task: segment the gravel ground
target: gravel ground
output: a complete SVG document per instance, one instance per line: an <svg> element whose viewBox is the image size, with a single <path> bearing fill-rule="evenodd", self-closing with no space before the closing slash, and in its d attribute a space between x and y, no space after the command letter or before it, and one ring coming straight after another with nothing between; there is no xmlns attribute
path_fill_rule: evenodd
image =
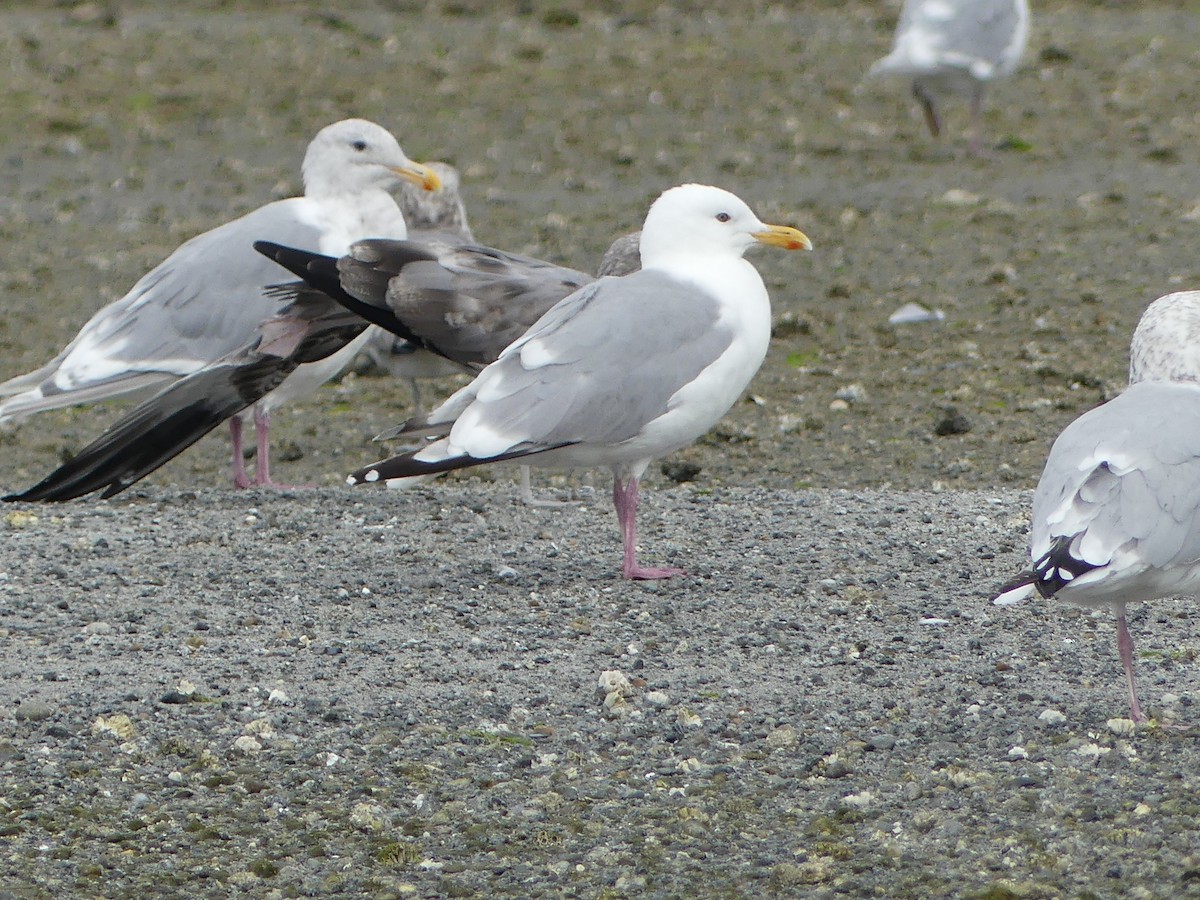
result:
<svg viewBox="0 0 1200 900"><path fill-rule="evenodd" d="M321 490L292 496L151 490L111 503L9 508L0 551L0 620L6 653L0 690L11 721L0 747L4 845L0 874L13 897L136 896L151 886L168 893L271 896L845 896L934 897L1183 896L1198 882L1195 737L1158 726L1129 734L1112 617L1047 603L998 610L986 594L1020 563L1025 494L676 489L650 493L643 512L645 557L687 566L690 576L663 584L631 584L614 578L620 547L605 491L582 491L582 504L558 510L527 509L506 490L436 486L408 492ZM1158 719L1189 721L1200 680L1177 602L1163 602L1133 614L1145 698Z"/></svg>
<svg viewBox="0 0 1200 900"><path fill-rule="evenodd" d="M1192 3L1038 2L1027 65L990 96L991 158L966 155L961 105L950 110L951 140L931 143L901 83L863 83L866 67L887 50L898 4L869 2L509 3L260 4L4 4L0 25L7 91L0 93L1 378L44 363L88 317L189 236L299 187L298 159L318 127L352 114L392 127L411 156L458 164L475 231L487 243L588 268L668 185L695 179L735 189L767 220L799 225L815 240L814 254L758 254L776 309L773 349L745 404L649 480L641 519L644 560L686 566L691 576L658 585L618 580L619 546L604 473L542 475L539 490L583 502L557 511L520 506L507 471L479 471L402 493L338 488L344 473L383 453L368 437L405 414L405 390L358 371L277 420L277 476L323 487L279 495L225 490L225 435L214 434L117 501L0 508L0 710L0 898L193 896L1164 897L1200 895L1195 734L1165 725L1194 723L1199 642L1179 600L1131 610L1144 702L1159 724L1130 732L1112 616L1046 603L997 610L987 598L1023 561L1028 497L1055 433L1122 383L1129 335L1147 301L1196 282L1200 122L1194 77L1200 20ZM53 412L0 432L0 491L25 488L98 433L119 408ZM909 301L945 310L943 324L891 329L887 315Z"/></svg>

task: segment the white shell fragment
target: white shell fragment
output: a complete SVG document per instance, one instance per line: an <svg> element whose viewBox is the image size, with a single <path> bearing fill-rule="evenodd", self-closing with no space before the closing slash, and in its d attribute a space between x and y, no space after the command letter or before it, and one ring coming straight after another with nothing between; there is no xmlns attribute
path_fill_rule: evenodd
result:
<svg viewBox="0 0 1200 900"><path fill-rule="evenodd" d="M909 302L900 307L889 316L888 323L892 325L910 324L928 322L939 322L945 320L945 314L941 309L931 310L916 302Z"/></svg>

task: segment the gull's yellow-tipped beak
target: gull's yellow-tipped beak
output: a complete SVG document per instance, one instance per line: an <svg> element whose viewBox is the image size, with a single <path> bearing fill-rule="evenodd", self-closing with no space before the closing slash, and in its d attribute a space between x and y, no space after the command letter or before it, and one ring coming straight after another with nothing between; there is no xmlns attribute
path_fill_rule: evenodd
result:
<svg viewBox="0 0 1200 900"><path fill-rule="evenodd" d="M788 226L768 225L765 231L752 233L752 237L762 243L783 248L789 250L812 250L812 243L806 235L797 229Z"/></svg>
<svg viewBox="0 0 1200 900"><path fill-rule="evenodd" d="M416 163L412 163L408 166L390 167L397 175L419 185L427 191L438 190L442 185L441 180L433 170L426 166Z"/></svg>

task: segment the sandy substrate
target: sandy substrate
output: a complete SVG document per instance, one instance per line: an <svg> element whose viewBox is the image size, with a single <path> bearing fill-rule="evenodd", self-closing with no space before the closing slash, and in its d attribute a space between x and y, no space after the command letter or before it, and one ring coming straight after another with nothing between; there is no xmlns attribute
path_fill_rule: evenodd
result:
<svg viewBox="0 0 1200 900"><path fill-rule="evenodd" d="M384 453L369 437L406 415L405 387L358 371L276 420L278 477L323 487L281 495L227 490L225 435L215 433L116 502L0 509L0 710L0 897L147 896L1177 897L1200 893L1195 735L1157 726L1129 733L1112 616L1044 603L997 610L988 595L1023 563L1028 492L1059 429L1122 385L1128 338L1144 304L1167 291L1200 286L1200 129L1195 74L1200 18L1189 4L1039 3L1026 66L991 94L988 159L967 155L962 105L950 108L950 140L931 143L903 85L862 81L870 62L887 51L896 3L648 3L474 4L397 2L333 11L307 3L61 5L9 4L0 13L0 236L5 241L0 379L48 360L88 317L189 236L298 188L302 149L321 125L356 114L391 127L412 157L456 163L476 233L487 243L587 268L666 186L693 179L734 189L767 220L801 226L817 244L813 254L757 254L776 312L771 352L749 395L706 438L669 460L699 467L687 485L651 469L642 523L645 560L685 566L690 577L655 586L620 582L616 530L604 473L543 475L540 490L584 503L554 512L520 506L507 471L479 471L404 493L342 489L344 474ZM1161 723L1195 722L1197 640L1186 601L1165 601L1131 611L1145 702ZM0 431L0 492L27 488L121 413L111 407L53 412ZM942 323L891 328L888 314L911 301L945 312Z"/></svg>

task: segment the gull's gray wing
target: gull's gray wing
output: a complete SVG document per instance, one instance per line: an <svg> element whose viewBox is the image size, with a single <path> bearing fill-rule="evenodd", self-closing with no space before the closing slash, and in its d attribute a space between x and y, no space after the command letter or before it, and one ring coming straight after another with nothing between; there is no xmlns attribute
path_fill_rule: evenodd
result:
<svg viewBox="0 0 1200 900"><path fill-rule="evenodd" d="M718 299L662 273L642 271L623 278L606 278L589 285L553 308L476 380L474 390L477 420L494 434L508 436L513 445L555 446L570 443L614 444L636 436L646 424L669 411L672 397L722 354L731 344L734 332L720 324Z"/></svg>
<svg viewBox="0 0 1200 900"><path fill-rule="evenodd" d="M575 444L615 444L635 437L651 422L671 409L673 396L730 348L734 331L720 323L718 298L659 271L640 271L624 278L601 278L557 304L480 375L430 416L440 421L421 432L419 423L410 433L443 433L446 423L440 413L449 408L461 413L448 439L465 454L437 460L416 460L412 452L363 468L349 476L350 483L364 483L457 468L483 460L503 461ZM459 427L465 425L467 433L459 439Z"/></svg>
<svg viewBox="0 0 1200 900"><path fill-rule="evenodd" d="M1032 557L1036 561L1055 550L1089 569L1103 567L1161 568L1200 561L1200 386L1163 382L1144 382L1130 386L1122 395L1074 421L1055 441L1033 499Z"/></svg>
<svg viewBox="0 0 1200 900"><path fill-rule="evenodd" d="M56 366L47 375L46 393L61 396L90 390L91 397L72 396L52 405L62 405L105 395L104 385L116 385L143 372L162 372L182 377L238 348L279 303L262 296L263 288L279 280L279 269L252 249L254 239L269 237L303 246L317 247L321 232L297 216L293 202L280 200L187 241L151 272L142 277L126 296L96 313L58 358Z"/></svg>
<svg viewBox="0 0 1200 900"><path fill-rule="evenodd" d="M133 409L88 446L38 484L24 492L2 498L7 501L64 501L102 490L104 499L121 492L192 445L219 424L249 407L280 385L299 365L323 359L349 343L367 327L363 320L318 291L300 293L273 317L261 323L254 338L234 352L177 381Z"/></svg>

